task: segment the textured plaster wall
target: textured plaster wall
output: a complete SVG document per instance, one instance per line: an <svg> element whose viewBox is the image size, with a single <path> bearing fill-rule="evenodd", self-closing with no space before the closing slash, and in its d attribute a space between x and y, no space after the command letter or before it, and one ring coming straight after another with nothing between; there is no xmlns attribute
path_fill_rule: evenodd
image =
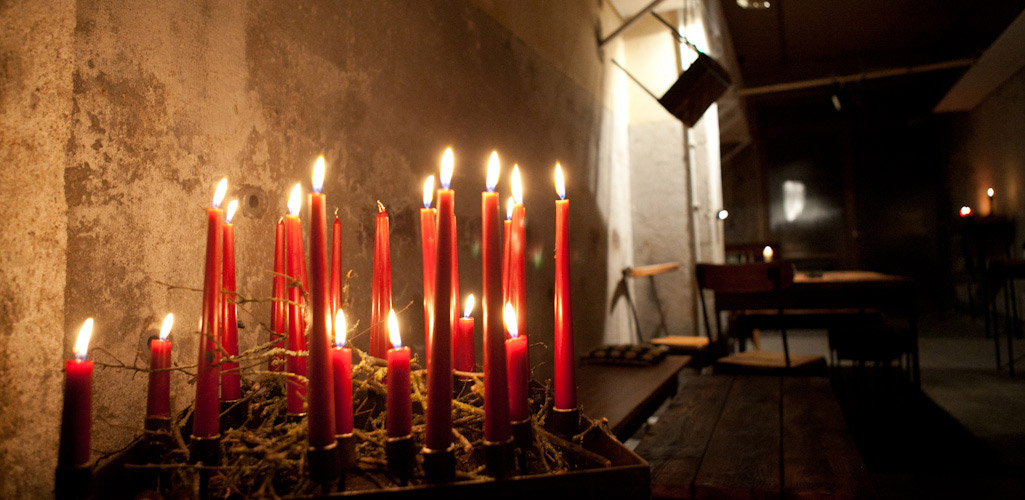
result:
<svg viewBox="0 0 1025 500"><path fill-rule="evenodd" d="M64 313L65 257L67 250L66 204L64 198L65 147L70 135L69 118L71 111L74 9L72 1L0 1L0 382L0 498L44 498L49 495L57 449L56 425L62 384L61 363L64 352Z"/></svg>
<svg viewBox="0 0 1025 500"><path fill-rule="evenodd" d="M580 352L600 342L606 326L608 233L603 215L609 211L608 154L598 143L610 125L602 65L595 42L599 3L581 0L539 11L553 29L566 25L560 36L541 41L513 28L523 23L496 2L236 2L131 0L118 3L84 0L76 2L5 2L0 8L1 127L3 256L0 331L0 498L44 498L51 490L59 415L60 367L84 318L97 318L90 357L102 363L133 362L168 311L178 318L173 334L175 363L190 364L195 356L200 300L196 291L170 289L159 282L198 288L202 285L203 211L220 176L229 176L229 196L242 199L236 227L240 295L269 296L274 224L284 211L288 187L300 180L308 190L311 161L322 152L329 162L325 191L343 222L343 265L355 272L350 318L368 324L374 202L381 199L392 216L393 299L397 307L414 304L402 317L404 340L419 352L423 343L418 217L422 179L435 172L443 147L454 146L462 292L479 291L479 199L488 152L497 148L507 166L499 191L508 195L508 169L515 160L524 169L528 218L531 338L552 346L553 165L558 159L566 169L572 213L574 311ZM94 382L94 452L101 453L124 445L143 420L145 378L141 373L98 367ZM254 327L270 315L265 304L239 314L248 327L241 334L243 350L266 337ZM173 403L178 409L192 402L193 390L182 375L173 377ZM544 346L536 346L531 358L543 362L551 357ZM537 367L538 377L550 376L549 362ZM568 46L580 59L569 64ZM19 212L10 200L28 205Z"/></svg>

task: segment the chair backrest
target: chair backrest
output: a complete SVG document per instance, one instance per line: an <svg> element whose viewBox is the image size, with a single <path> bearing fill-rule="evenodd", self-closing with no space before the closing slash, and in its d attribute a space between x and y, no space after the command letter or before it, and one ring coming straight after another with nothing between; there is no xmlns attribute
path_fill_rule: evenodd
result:
<svg viewBox="0 0 1025 500"><path fill-rule="evenodd" d="M767 263L733 264L696 264L696 278L700 290L712 290L717 293L749 293L772 292L787 288L793 283L794 275L793 265L783 261Z"/></svg>

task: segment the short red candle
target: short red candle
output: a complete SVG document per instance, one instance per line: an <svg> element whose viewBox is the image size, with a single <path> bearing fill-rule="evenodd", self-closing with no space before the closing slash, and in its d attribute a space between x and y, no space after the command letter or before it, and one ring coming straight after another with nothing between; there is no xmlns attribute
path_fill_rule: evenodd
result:
<svg viewBox="0 0 1025 500"><path fill-rule="evenodd" d="M372 284L372 299L370 343L369 351L372 356L383 358L388 348L387 326L385 320L392 305L391 286L389 219L383 205L378 202L379 210L375 220L375 242Z"/></svg>
<svg viewBox="0 0 1025 500"><path fill-rule="evenodd" d="M474 319L467 315L462 317L456 325L456 340L460 349L456 352L455 361L455 369L461 372L474 372L477 368L477 357L474 345Z"/></svg>
<svg viewBox="0 0 1025 500"><path fill-rule="evenodd" d="M221 338L224 353L229 356L237 356L239 352L236 302L236 274L233 218L238 206L237 200L232 200L228 206L223 227L223 271L222 278L223 282ZM221 401L236 401L241 399L241 380L239 368L239 364L234 362L222 362L221 367Z"/></svg>
<svg viewBox="0 0 1025 500"><path fill-rule="evenodd" d="M527 356L527 343L525 338L517 335L516 314L511 303L507 303L504 316L506 329L510 337L505 342L508 376L510 419L514 422L520 422L529 418L528 394L528 386L530 377Z"/></svg>
<svg viewBox="0 0 1025 500"><path fill-rule="evenodd" d="M321 449L335 444L335 408L334 383L328 334L332 318L330 312L330 291L328 281L326 205L326 197L321 191L323 184L325 165L324 156L319 156L313 169L312 184L313 192L310 196L311 218L311 276L312 328L309 336L308 357L309 377L307 402L308 408L308 439L310 447Z"/></svg>
<svg viewBox="0 0 1025 500"><path fill-rule="evenodd" d="M425 338L425 359L430 360L431 331L433 324L433 311L434 295L433 290L435 283L436 250L437 210L430 207L433 198L434 186L434 177L432 174L425 182L423 195L424 207L420 211L422 250L423 280L423 299Z"/></svg>
<svg viewBox="0 0 1025 500"><path fill-rule="evenodd" d="M332 362L332 370L334 377L335 419L335 433L341 435L350 434L353 430L353 409L351 376L352 368L352 349L345 346L347 325L343 311L338 309L333 325L335 344L331 354Z"/></svg>
<svg viewBox="0 0 1025 500"><path fill-rule="evenodd" d="M565 410L577 408L575 373L575 362L571 302L568 221L569 202L565 198L565 189L561 166L556 163L556 189L560 198L556 202L555 292L555 320L554 353L555 370L554 375L555 408Z"/></svg>
<svg viewBox="0 0 1025 500"><path fill-rule="evenodd" d="M411 402L410 361L410 348L402 346L395 318L394 311L389 311L390 336L393 347L386 352L387 366L387 395L386 432L388 437L397 438L408 436L412 433Z"/></svg>
<svg viewBox="0 0 1025 500"><path fill-rule="evenodd" d="M283 218L279 220L276 226L274 256L274 270L271 311L271 323L272 331L270 341L277 339L276 348L285 349L287 306L288 295L287 290L285 240L285 226ZM276 355L269 360L269 371L279 372L284 370L284 355Z"/></svg>
<svg viewBox="0 0 1025 500"><path fill-rule="evenodd" d="M90 457L91 408L92 375L94 363L86 359L86 350L94 321L90 318L85 321L79 333L74 351L76 359L67 360L65 366L65 382L58 459L58 466L65 468L79 467L88 464Z"/></svg>
<svg viewBox="0 0 1025 500"><path fill-rule="evenodd" d="M207 209L208 228L201 328L201 338L199 342L196 385L196 394L193 421L192 435L199 438L210 438L219 436L219 381L221 300L223 241L223 211L218 208L226 192L227 182L225 177L218 185L212 207Z"/></svg>
<svg viewBox="0 0 1025 500"><path fill-rule="evenodd" d="M298 183L293 189L289 202L289 214L285 216L287 248L287 274L289 279L288 298L288 351L299 352L306 351L303 289L306 285L296 286L303 282L305 263L302 241L301 222L298 215L301 207L301 188ZM306 383L289 376L287 383L286 405L288 413L294 415L304 414L304 400L307 388ZM289 373L305 377L307 361L305 357L288 355L287 366Z"/></svg>
<svg viewBox="0 0 1025 500"><path fill-rule="evenodd" d="M341 224L336 211L334 221L332 225L331 267L330 274L330 304L329 313L333 314L341 308Z"/></svg>
<svg viewBox="0 0 1025 500"><path fill-rule="evenodd" d="M500 221L498 209L498 194L494 191L498 178L498 161L497 154L493 153L489 166L487 180L488 191L482 193L482 236L483 286L482 301L483 323L485 408L484 437L485 441L496 443L506 442L511 437L505 344L502 323L502 287L501 270L502 266L498 227Z"/></svg>
<svg viewBox="0 0 1025 500"><path fill-rule="evenodd" d="M452 152L450 148L444 152L440 177L442 188L438 190L438 219L434 308L434 328L432 333L427 381L428 393L428 406L426 412L426 430L425 447L432 450L446 450L451 446L452 438L451 432L452 428L451 408L452 398L452 339L454 328L452 320L452 279L455 275L452 269L453 260L452 225L454 221L454 191L449 188L453 166Z"/></svg>
<svg viewBox="0 0 1025 500"><path fill-rule="evenodd" d="M150 344L151 354L150 370L148 384L147 407L147 418L168 418L170 413L170 404L169 400L171 356L172 343L167 338L173 323L173 314L168 314L165 318L161 328L159 338L151 340Z"/></svg>

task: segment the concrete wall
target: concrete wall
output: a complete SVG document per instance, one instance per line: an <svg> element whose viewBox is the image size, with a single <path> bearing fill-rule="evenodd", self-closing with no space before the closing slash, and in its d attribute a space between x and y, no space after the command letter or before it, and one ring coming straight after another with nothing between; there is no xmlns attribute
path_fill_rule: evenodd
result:
<svg viewBox="0 0 1025 500"><path fill-rule="evenodd" d="M158 281L200 288L203 253L203 211L220 176L229 176L229 195L242 199L236 227L240 294L250 297L269 296L273 225L284 211L289 185L308 181L312 159L323 152L329 161L325 191L343 220L343 264L356 272L350 318L368 323L374 201L382 200L392 217L393 288L396 305L415 304L401 319L406 343L422 350L421 277L417 217L422 179L435 172L443 147L453 145L457 159L455 175L463 293L479 290L479 199L487 154L497 148L508 168L515 160L525 172L531 264L528 275L531 338L551 347L553 208L552 166L558 159L567 171L572 214L574 308L580 352L602 341L609 309L611 261L629 262L628 197L612 184L624 175L625 110L611 105L608 72L595 43L598 19L611 14L596 1L538 2L518 10L498 1L382 2L182 2L81 0L77 2L5 2L0 8L1 127L3 251L0 338L0 498L42 498L51 492L62 379L60 369L84 317L97 318L90 357L101 363L135 360L167 311L176 313L174 361L185 365L194 361L200 300L196 292L168 289ZM94 383L94 452L103 453L124 445L143 421L145 378L129 371L98 367ZM265 338L254 326L270 314L264 305L239 314L248 327L241 335L243 349ZM192 402L192 388L182 376L174 376L173 403L178 409ZM536 346L534 360L548 360L547 348ZM551 363L543 363L536 375L547 378ZM508 194L508 169L499 190Z"/></svg>

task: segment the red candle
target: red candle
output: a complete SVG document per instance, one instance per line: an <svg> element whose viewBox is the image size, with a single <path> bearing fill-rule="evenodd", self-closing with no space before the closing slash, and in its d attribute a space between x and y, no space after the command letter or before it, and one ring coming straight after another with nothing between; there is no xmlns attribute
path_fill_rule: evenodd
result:
<svg viewBox="0 0 1025 500"><path fill-rule="evenodd" d="M509 297L508 293L509 287L509 273L510 235L511 221L513 209L515 203L513 197L510 196L507 200L507 205L506 218L503 222L503 237L502 244L503 248L502 259L502 298L504 303L509 301Z"/></svg>
<svg viewBox="0 0 1025 500"><path fill-rule="evenodd" d="M287 305L287 285L286 280L285 225L282 217L276 224L274 258L274 275L273 279L271 323L272 327L271 340L277 339L276 348L285 349ZM277 372L284 371L284 356L276 355L269 362L268 370Z"/></svg>
<svg viewBox="0 0 1025 500"><path fill-rule="evenodd" d="M555 170L555 178L556 190L560 198L556 203L555 293L555 321L554 352L555 370L554 375L555 409L568 410L577 408L575 376L575 367L571 305L568 227L568 202L565 198L565 185L561 167L557 162Z"/></svg>
<svg viewBox="0 0 1025 500"><path fill-rule="evenodd" d="M370 355L383 359L388 348L388 338L384 321L388 311L392 308L391 283L389 220L383 204L378 202L379 211L375 223L375 244L373 276L370 347Z"/></svg>
<svg viewBox="0 0 1025 500"><path fill-rule="evenodd" d="M458 319L460 318L459 309L460 300L459 289L458 256L457 229L456 231L457 218L454 214L454 206L451 220L450 234L451 256L451 277L450 314L450 324L455 334L457 329ZM460 349L458 345L459 339L457 335L454 335L451 344L453 355Z"/></svg>
<svg viewBox="0 0 1025 500"><path fill-rule="evenodd" d="M173 314L169 313L164 319L158 338L150 341L151 357L151 363L148 383L147 418L169 418L170 410L169 394L170 388L170 381L171 353L172 343L167 339L173 324Z"/></svg>
<svg viewBox="0 0 1025 500"><path fill-rule="evenodd" d="M527 351L526 339L518 334L516 313L511 303L507 301L504 313L504 323L510 338L505 341L508 375L510 419L514 422L520 422L529 418L528 394L528 386L530 377L528 363L526 355Z"/></svg>
<svg viewBox="0 0 1025 500"><path fill-rule="evenodd" d="M424 208L420 210L423 272L423 299L425 334L425 359L430 360L431 333L433 326L433 314L436 256L436 238L437 210L430 207L433 198L435 177L432 175L425 181L423 193Z"/></svg>
<svg viewBox="0 0 1025 500"><path fill-rule="evenodd" d="M435 291L434 327L431 337L430 357L428 361L428 407L426 411L426 430L425 447L431 450L446 450L451 446L452 438L451 432L452 428L451 408L452 396L452 350L451 343L453 328L451 312L453 264L452 224L454 220L454 191L449 188L451 180L454 161L451 148L447 148L444 153L441 165L440 180L443 188L438 191L438 219Z"/></svg>
<svg viewBox="0 0 1025 500"><path fill-rule="evenodd" d="M498 180L499 167L497 153L492 153L488 168L487 181L487 191L482 194L482 222L483 298L482 302L483 318L485 409L484 436L485 441L496 443L506 442L511 436L504 336L502 325L501 278L500 274L502 265L498 229L499 218L498 205L498 195L494 190Z"/></svg>
<svg viewBox="0 0 1025 500"><path fill-rule="evenodd" d="M351 376L352 368L352 353L351 348L346 347L347 325L343 311L339 309L336 314L333 326L334 331L335 347L332 351L332 369L334 377L335 429L336 434L343 435L353 433L353 409Z"/></svg>
<svg viewBox="0 0 1025 500"><path fill-rule="evenodd" d="M85 466L90 460L91 401L93 362L85 359L92 331L93 319L89 318L84 323L79 333L73 350L75 359L66 360L65 373L64 404L62 414L58 461L59 467L69 468Z"/></svg>
<svg viewBox="0 0 1025 500"><path fill-rule="evenodd" d="M387 394L386 433L389 438L398 438L409 436L412 432L410 376L410 348L401 346L401 340L396 317L393 310L389 310L388 314L389 336L393 348L387 350Z"/></svg>
<svg viewBox="0 0 1025 500"><path fill-rule="evenodd" d="M334 221L332 227L331 267L330 276L330 306L329 311L332 315L341 308L341 225L336 208Z"/></svg>
<svg viewBox="0 0 1025 500"><path fill-rule="evenodd" d="M224 246L223 259L223 280L222 315L222 348L227 356L237 356L239 352L238 339L236 300L236 274L234 240L234 229L232 221L238 207L238 200L232 200L227 207L223 229ZM236 401L241 399L241 393L239 364L234 362L222 362L221 367L221 401Z"/></svg>
<svg viewBox="0 0 1025 500"><path fill-rule="evenodd" d="M288 350L297 352L306 351L304 307L304 299L302 291L306 289L303 278L305 266L302 238L301 222L298 215L301 207L301 184L296 184L291 193L288 204L289 214L285 216L287 248L287 273L289 281L288 296ZM305 413L303 406L307 388L306 383L289 376L287 383L286 405L288 413L294 415L301 415ZM289 355L287 359L288 373L305 377L307 373L306 369L307 359L304 357Z"/></svg>
<svg viewBox="0 0 1025 500"><path fill-rule="evenodd" d="M219 388L220 332L222 268L223 242L223 212L219 207L224 197L227 187L227 179L223 178L218 184L213 201L213 206L207 209L208 223L208 230L201 328L198 357L198 370L196 382L196 395L193 422L193 436L200 438L211 438L219 436Z"/></svg>
<svg viewBox="0 0 1025 500"><path fill-rule="evenodd" d="M311 215L311 259L312 287L310 296L312 303L312 327L309 338L309 381L307 402L308 412L309 445L314 448L323 448L335 444L335 408L334 383L328 334L332 317L329 312L330 302L328 279L327 249L326 196L321 192L325 171L325 157L319 156L315 163L312 175L312 184L313 192L310 197Z"/></svg>
<svg viewBox="0 0 1025 500"><path fill-rule="evenodd" d="M510 233L510 250L509 273L510 278L509 293L509 301L512 302L517 314L517 324L519 335L525 338L529 347L526 312L525 257L525 208L523 202L523 192L520 174L518 166L514 165L511 182L511 190L515 201L512 214ZM529 349L528 351L528 364L529 362Z"/></svg>
<svg viewBox="0 0 1025 500"><path fill-rule="evenodd" d="M472 293L467 298L462 317L458 319L456 334L456 344L457 348L454 357L455 369L461 371L470 372L474 371L476 367L475 358L474 333L474 319L471 315L474 307L475 299Z"/></svg>

